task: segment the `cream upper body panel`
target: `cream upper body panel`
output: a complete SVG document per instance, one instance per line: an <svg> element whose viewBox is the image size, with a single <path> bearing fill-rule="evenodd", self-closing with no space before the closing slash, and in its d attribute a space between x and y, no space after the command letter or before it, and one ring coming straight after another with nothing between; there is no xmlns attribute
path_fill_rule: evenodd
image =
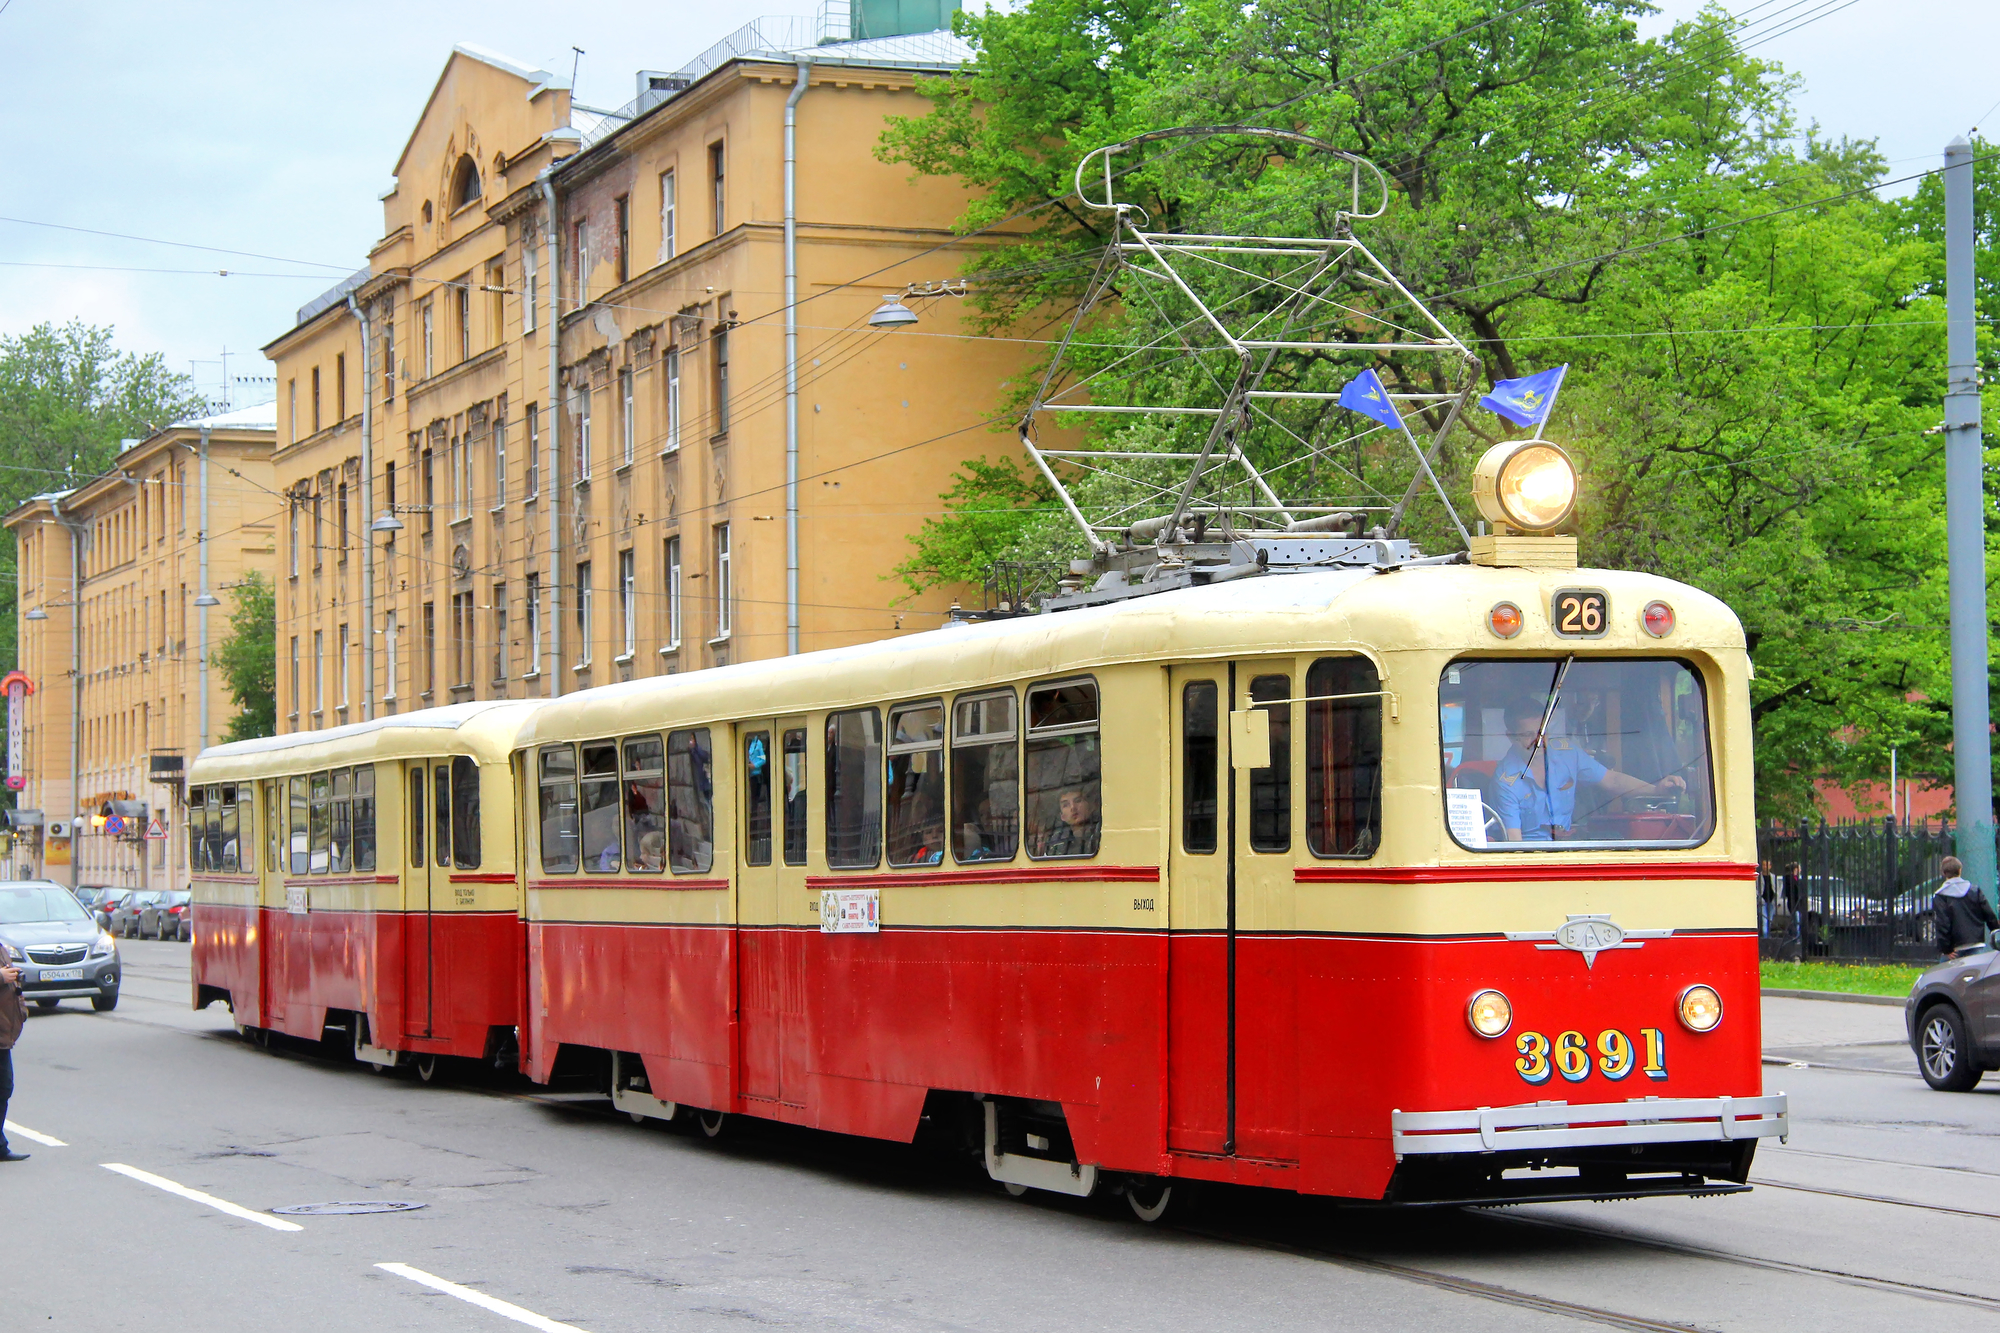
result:
<svg viewBox="0 0 2000 1333"><path fill-rule="evenodd" d="M484 764L505 764L523 720L541 705L533 701L494 700L457 704L316 731L294 733L209 747L195 758L187 780L196 785L318 770L357 763L454 754L470 755Z"/></svg>

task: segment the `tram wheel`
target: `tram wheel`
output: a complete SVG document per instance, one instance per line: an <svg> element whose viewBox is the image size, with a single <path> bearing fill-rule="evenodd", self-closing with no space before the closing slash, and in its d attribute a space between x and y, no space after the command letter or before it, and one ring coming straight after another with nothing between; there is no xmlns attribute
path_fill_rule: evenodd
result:
<svg viewBox="0 0 2000 1333"><path fill-rule="evenodd" d="M723 1133L726 1126L727 1114L720 1111L701 1110L697 1112L697 1120L704 1135L711 1139L717 1138Z"/></svg>
<svg viewBox="0 0 2000 1333"><path fill-rule="evenodd" d="M1954 1092L1970 1091L1979 1081L1983 1071L1972 1061L1963 1018L1950 1004L1939 1004L1925 1013L1919 1039L1919 1062L1922 1075L1932 1089Z"/></svg>
<svg viewBox="0 0 2000 1333"><path fill-rule="evenodd" d="M1155 1176L1134 1176L1127 1179L1124 1192L1129 1207L1138 1220L1150 1224L1184 1216L1190 1206L1193 1189L1192 1183Z"/></svg>
<svg viewBox="0 0 2000 1333"><path fill-rule="evenodd" d="M435 1080L438 1068L438 1057L431 1053L425 1053L418 1056L415 1061L415 1068L418 1076L422 1082L430 1083Z"/></svg>
<svg viewBox="0 0 2000 1333"><path fill-rule="evenodd" d="M1030 1187L1016 1182L1008 1181L1003 1183L1003 1187L1010 1196L1020 1198L1027 1194Z"/></svg>

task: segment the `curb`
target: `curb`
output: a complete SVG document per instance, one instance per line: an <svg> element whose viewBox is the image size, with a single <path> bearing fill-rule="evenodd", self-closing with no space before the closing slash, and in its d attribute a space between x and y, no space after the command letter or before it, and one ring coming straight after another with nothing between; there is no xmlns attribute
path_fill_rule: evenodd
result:
<svg viewBox="0 0 2000 1333"><path fill-rule="evenodd" d="M1898 997L1797 989L1762 988L1761 994L1767 996L1894 1006L1901 1007L1906 1003L1905 999Z"/></svg>

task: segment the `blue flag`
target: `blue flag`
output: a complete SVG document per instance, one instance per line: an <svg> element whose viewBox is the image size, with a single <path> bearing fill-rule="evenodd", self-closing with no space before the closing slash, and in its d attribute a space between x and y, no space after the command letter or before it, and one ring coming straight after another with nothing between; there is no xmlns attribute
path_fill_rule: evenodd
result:
<svg viewBox="0 0 2000 1333"><path fill-rule="evenodd" d="M1497 381L1492 393L1480 398L1480 405L1516 424L1525 427L1539 426L1547 418L1567 371L1566 364L1522 378Z"/></svg>
<svg viewBox="0 0 2000 1333"><path fill-rule="evenodd" d="M1373 369L1364 371L1343 388L1338 399L1339 406L1368 417L1390 428L1401 428L1403 423L1391 403L1387 391Z"/></svg>

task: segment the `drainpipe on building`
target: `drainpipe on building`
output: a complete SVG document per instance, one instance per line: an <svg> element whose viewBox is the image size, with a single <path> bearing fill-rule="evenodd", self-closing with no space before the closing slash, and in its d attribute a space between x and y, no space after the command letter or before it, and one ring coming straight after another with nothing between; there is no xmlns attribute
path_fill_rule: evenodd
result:
<svg viewBox="0 0 2000 1333"><path fill-rule="evenodd" d="M349 291L346 304L360 326L362 347L361 367L363 377L361 398L362 434L361 472L361 535L365 543L366 557L363 563L363 592L365 628L361 636L364 665L361 715L363 720L372 719L375 699L375 675L373 641L375 632L374 579L375 541L371 525L375 519L372 498L372 324L366 309L357 302L354 293Z"/></svg>
<svg viewBox="0 0 2000 1333"><path fill-rule="evenodd" d="M546 338L548 343L547 440L542 484L545 494L549 526L548 575L546 580L549 693L552 699L562 694L559 494L559 445L563 412L559 395L560 293L557 198L554 182L555 163L549 164L536 177L545 203L545 243L549 301Z"/></svg>
<svg viewBox="0 0 2000 1333"><path fill-rule="evenodd" d="M204 750L209 746L210 716L208 685L209 647L209 608L203 601L209 597L209 544L210 522L209 495L209 447L210 427L204 423L199 429L199 515L200 529L198 537L199 569L199 591L196 601L198 616L199 656L197 667L199 708L199 749Z"/></svg>
<svg viewBox="0 0 2000 1333"><path fill-rule="evenodd" d="M68 803L70 810L67 820L70 828L70 889L77 888L81 842L76 814L81 809L79 769L82 709L81 704L81 545L83 538L83 527L63 513L60 497L51 498L51 510L56 521L67 529L70 536L72 575L71 614L72 664L70 674L72 686L69 776L71 791Z"/></svg>
<svg viewBox="0 0 2000 1333"><path fill-rule="evenodd" d="M787 561L786 585L787 653L796 656L800 650L800 565L798 479L799 452L796 191L796 109L808 87L810 60L802 55L797 59L795 84L785 105L783 136L783 163L786 407L786 539Z"/></svg>

